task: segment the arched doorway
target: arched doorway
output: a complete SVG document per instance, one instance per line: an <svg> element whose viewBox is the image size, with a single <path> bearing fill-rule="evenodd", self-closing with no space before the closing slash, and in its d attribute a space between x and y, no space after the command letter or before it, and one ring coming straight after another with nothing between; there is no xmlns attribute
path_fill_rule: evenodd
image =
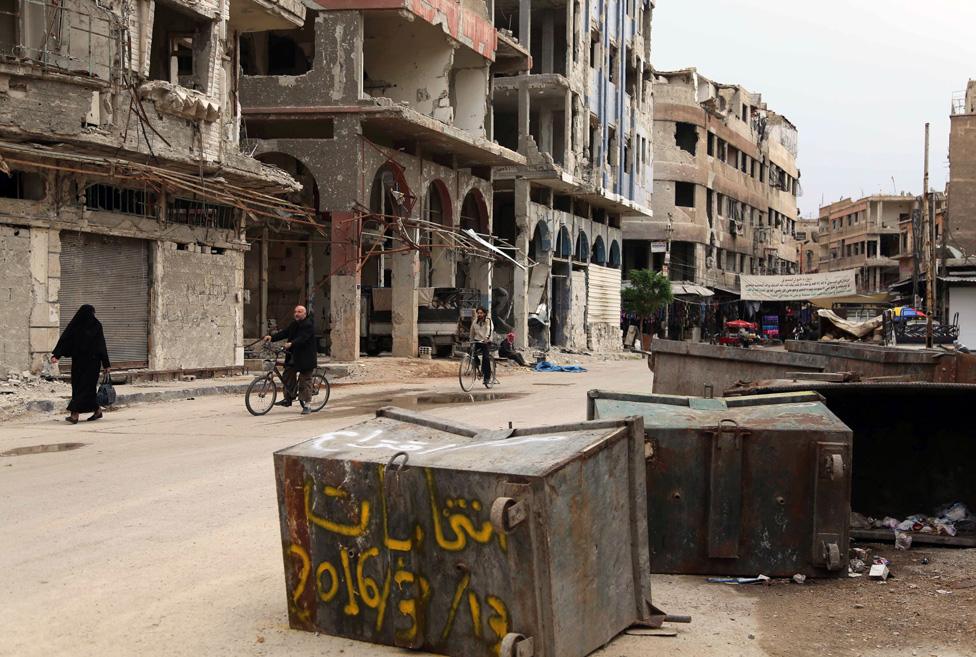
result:
<svg viewBox="0 0 976 657"><path fill-rule="evenodd" d="M612 240L610 248L608 266L612 268L620 268L620 247L617 240Z"/></svg>
<svg viewBox="0 0 976 657"><path fill-rule="evenodd" d="M420 287L451 287L451 275L453 267L453 259L449 247L449 238L435 230L434 226L449 229L453 226L452 202L446 184L438 178L429 184L425 196L424 211L425 219L430 225L421 230L421 243L429 252L421 256L420 269Z"/></svg>
<svg viewBox="0 0 976 657"><path fill-rule="evenodd" d="M479 190L473 188L466 194L461 206L460 221L460 227L462 231L471 230L483 237L488 239L489 229L489 216L487 204L483 195ZM487 294L488 272L488 261L462 252L457 260L455 283L459 288L484 290Z"/></svg>
<svg viewBox="0 0 976 657"><path fill-rule="evenodd" d="M370 189L370 216L365 217L362 225L361 248L361 257L365 259L361 269L361 282L364 287L390 287L392 273L381 251L392 247L392 230L387 229L386 222L392 218L409 216L414 199L406 182L402 168L394 162L387 162L376 171Z"/></svg>
<svg viewBox="0 0 976 657"><path fill-rule="evenodd" d="M566 226L562 226L559 230L557 237L554 256L558 258L569 259L572 253L573 243L568 229Z"/></svg>
<svg viewBox="0 0 976 657"><path fill-rule="evenodd" d="M589 240L585 232L581 231L580 232L577 239L574 256L575 260L581 263L585 263L589 262L590 254Z"/></svg>
<svg viewBox="0 0 976 657"><path fill-rule="evenodd" d="M249 220L245 228L245 237L252 247L244 256L244 282L245 298L243 318L243 329L245 338L257 338L285 325L291 321L294 305L306 305L313 318L317 333L323 334L328 328L328 290L326 285L318 285L319 280L329 272L330 258L320 234L304 224L292 223L283 220L262 217ZM301 183L302 189L284 195L291 202L314 210L319 218L319 192L316 179L308 167L294 156L279 152L257 154L258 161L280 168Z"/></svg>
<svg viewBox="0 0 976 657"><path fill-rule="evenodd" d="M535 226L532 237L529 244L529 257L536 262L543 262L552 248L552 244L549 227L545 221L538 221Z"/></svg>
<svg viewBox="0 0 976 657"><path fill-rule="evenodd" d="M591 263L601 266L606 265L606 248L602 236L597 236L594 242L591 257Z"/></svg>

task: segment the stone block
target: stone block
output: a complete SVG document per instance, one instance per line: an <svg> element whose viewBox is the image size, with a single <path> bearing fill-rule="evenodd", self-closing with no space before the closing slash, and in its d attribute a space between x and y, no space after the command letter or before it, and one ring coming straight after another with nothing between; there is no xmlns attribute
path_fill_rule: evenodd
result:
<svg viewBox="0 0 976 657"><path fill-rule="evenodd" d="M61 274L60 253L52 252L49 251L47 272L49 277L55 277L60 278Z"/></svg>
<svg viewBox="0 0 976 657"><path fill-rule="evenodd" d="M58 326L48 327L30 326L30 342L31 352L36 353L50 353L57 343L60 332Z"/></svg>
<svg viewBox="0 0 976 657"><path fill-rule="evenodd" d="M55 305L58 302L60 294L61 281L60 277L48 277L47 294L47 301Z"/></svg>
<svg viewBox="0 0 976 657"><path fill-rule="evenodd" d="M31 309L30 320L30 325L32 328L37 327L53 327L57 328L59 325L59 309L57 305L49 302L36 302Z"/></svg>

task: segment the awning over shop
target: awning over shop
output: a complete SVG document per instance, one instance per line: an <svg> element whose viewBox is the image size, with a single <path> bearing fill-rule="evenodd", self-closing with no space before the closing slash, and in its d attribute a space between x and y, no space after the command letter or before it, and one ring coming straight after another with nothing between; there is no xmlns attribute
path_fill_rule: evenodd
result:
<svg viewBox="0 0 976 657"><path fill-rule="evenodd" d="M877 293L875 294L861 294L833 297L828 297L813 299L809 300L811 304L819 308L831 309L836 304L873 304L886 303L892 300L892 296L888 293Z"/></svg>
<svg viewBox="0 0 976 657"><path fill-rule="evenodd" d="M688 282L672 282L671 286L673 294L676 296L688 296L709 297L714 296L714 292L708 288Z"/></svg>

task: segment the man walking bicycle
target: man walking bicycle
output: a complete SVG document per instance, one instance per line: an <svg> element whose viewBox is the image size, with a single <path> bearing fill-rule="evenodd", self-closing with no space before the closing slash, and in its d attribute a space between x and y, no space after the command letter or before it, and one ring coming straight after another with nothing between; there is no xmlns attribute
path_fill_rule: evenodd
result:
<svg viewBox="0 0 976 657"><path fill-rule="evenodd" d="M317 365L317 353L312 320L307 317L307 309L300 305L294 308L294 320L288 327L271 335L264 336L264 342L287 340L285 347L287 354L282 378L285 384L284 399L275 405L289 407L297 396L303 409L301 414L305 415L310 413L312 374Z"/></svg>

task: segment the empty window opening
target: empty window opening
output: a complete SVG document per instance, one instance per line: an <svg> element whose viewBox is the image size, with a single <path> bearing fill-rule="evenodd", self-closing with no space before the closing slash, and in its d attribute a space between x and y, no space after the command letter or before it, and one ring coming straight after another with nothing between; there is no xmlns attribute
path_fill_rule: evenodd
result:
<svg viewBox="0 0 976 657"><path fill-rule="evenodd" d="M96 210L148 217L158 217L158 198L154 192L144 189L126 189L103 184L96 184L87 186L85 196L85 210Z"/></svg>
<svg viewBox="0 0 976 657"><path fill-rule="evenodd" d="M8 175L0 173L0 198L27 200L43 200L45 193L45 183L44 178L41 174L33 172L13 171Z"/></svg>
<svg viewBox="0 0 976 657"><path fill-rule="evenodd" d="M619 48L615 45L611 45L610 47L608 76L611 83L617 83L619 75L618 71L619 65Z"/></svg>
<svg viewBox="0 0 976 657"><path fill-rule="evenodd" d="M309 12L309 17L302 29L259 32L242 34L240 38L240 56L243 75L263 75L282 76L303 75L312 69L315 49L314 28L314 20L315 12Z"/></svg>
<svg viewBox="0 0 976 657"><path fill-rule="evenodd" d="M0 0L0 53L7 55L14 55L17 45L17 36L19 19L18 2L15 0Z"/></svg>
<svg viewBox="0 0 976 657"><path fill-rule="evenodd" d="M715 135L709 131L707 134L707 155L713 157L714 157L715 153Z"/></svg>
<svg viewBox="0 0 976 657"><path fill-rule="evenodd" d="M675 129L675 141L677 146L683 150L694 156L696 152L698 137L697 129L693 124L678 122Z"/></svg>
<svg viewBox="0 0 976 657"><path fill-rule="evenodd" d="M675 182L675 205L679 207L695 208L695 184L686 182Z"/></svg>
<svg viewBox="0 0 976 657"><path fill-rule="evenodd" d="M631 140L627 138L624 143L623 160L624 158L624 172L629 175L632 171L631 155L632 157Z"/></svg>
<svg viewBox="0 0 976 657"><path fill-rule="evenodd" d="M895 257L899 255L899 241L897 235L882 235L880 244L881 254L882 257Z"/></svg>
<svg viewBox="0 0 976 657"><path fill-rule="evenodd" d="M532 186L534 187L530 187L530 200L535 203L542 205L549 206L551 202L551 192L548 188Z"/></svg>
<svg viewBox="0 0 976 657"><path fill-rule="evenodd" d="M608 132L607 142L606 163L612 167L616 165L617 161L617 155L616 151L617 149L616 130L612 126L607 128Z"/></svg>
<svg viewBox="0 0 976 657"><path fill-rule="evenodd" d="M304 139L334 139L334 120L330 118L294 118L254 119L245 119L242 123L242 137L253 139L288 139L299 135Z"/></svg>
<svg viewBox="0 0 976 657"><path fill-rule="evenodd" d="M205 201L196 199L172 198L167 205L167 221L171 223L178 223L193 226L231 230L235 229L236 223L235 209L229 206L210 204Z"/></svg>
<svg viewBox="0 0 976 657"><path fill-rule="evenodd" d="M589 63L591 68L597 68L599 63L600 55L600 33L597 31L592 31L591 36L589 58Z"/></svg>
<svg viewBox="0 0 976 657"><path fill-rule="evenodd" d="M572 213L572 199L570 196L558 194L553 194L553 208L560 211L568 213Z"/></svg>
<svg viewBox="0 0 976 657"><path fill-rule="evenodd" d="M706 189L706 213L710 228L713 224L713 217L714 211L713 207L714 199L714 192L710 189Z"/></svg>
<svg viewBox="0 0 976 657"><path fill-rule="evenodd" d="M204 92L208 92L209 66L211 55L211 35L213 23L188 13L184 13L161 3L156 3L153 25L152 47L150 58L150 78L163 81Z"/></svg>

